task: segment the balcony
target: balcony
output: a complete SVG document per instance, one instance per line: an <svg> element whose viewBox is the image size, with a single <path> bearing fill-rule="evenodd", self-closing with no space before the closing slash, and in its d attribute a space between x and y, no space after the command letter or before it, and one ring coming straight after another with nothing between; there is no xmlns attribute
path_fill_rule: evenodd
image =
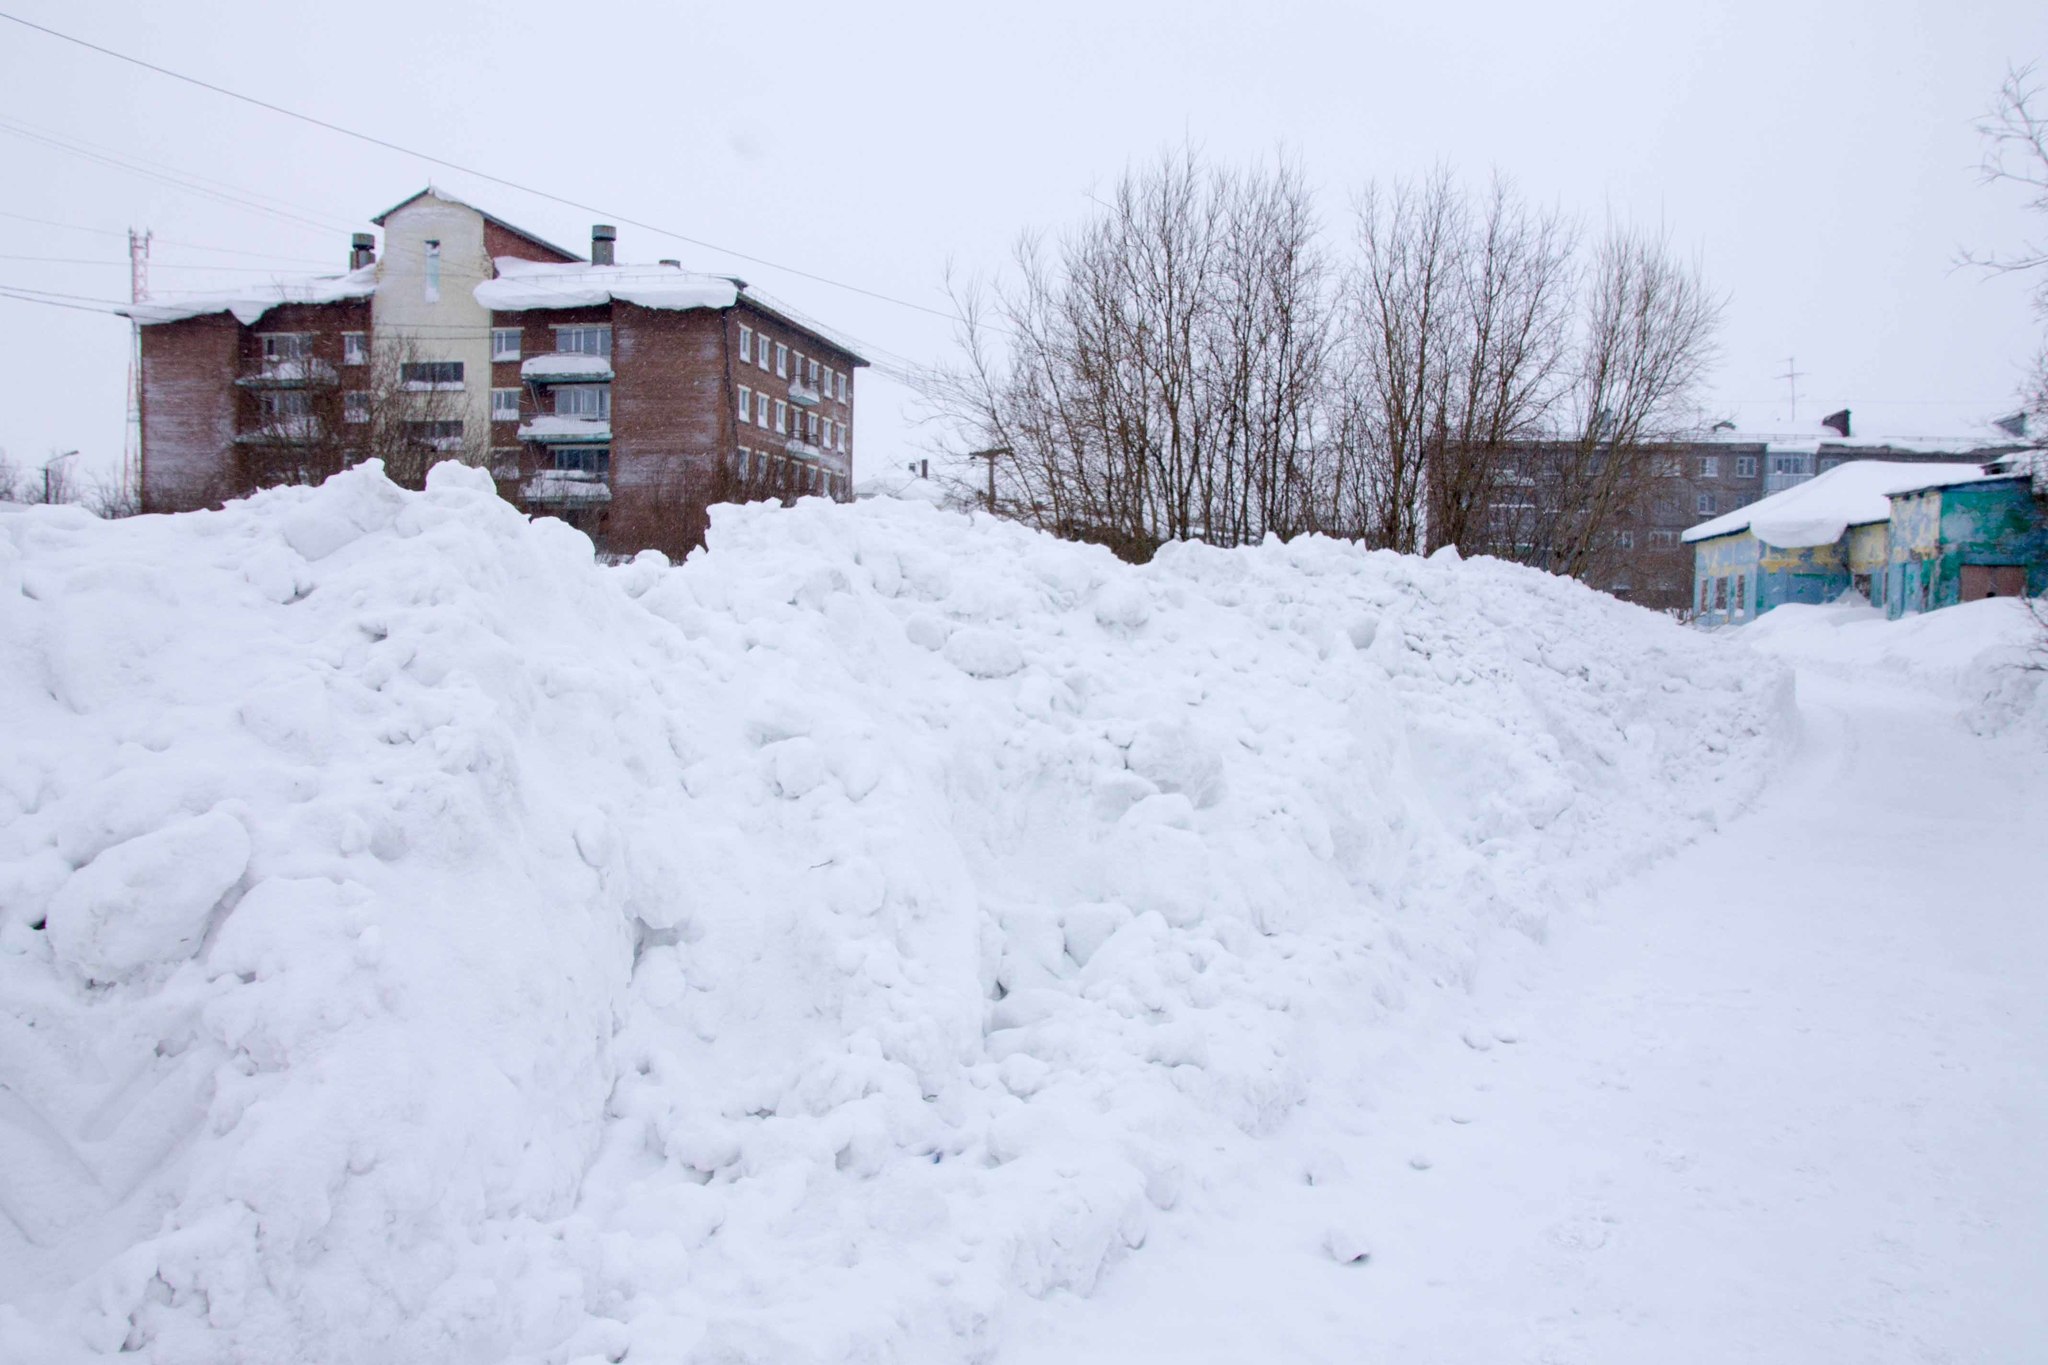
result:
<svg viewBox="0 0 2048 1365"><path fill-rule="evenodd" d="M235 382L239 387L251 389L288 389L333 384L337 378L335 368L323 360L308 357L267 361L254 373L239 376Z"/></svg>
<svg viewBox="0 0 2048 1365"><path fill-rule="evenodd" d="M821 391L817 388L809 385L800 380L792 380L789 387L789 402L801 408L815 407L822 399Z"/></svg>
<svg viewBox="0 0 2048 1365"><path fill-rule="evenodd" d="M324 426L316 417L276 419L235 435L234 440L237 445L271 446L312 444L323 440L326 434Z"/></svg>
<svg viewBox="0 0 2048 1365"><path fill-rule="evenodd" d="M521 499L530 505L563 505L586 506L608 503L612 498L611 491L603 476L591 471L557 469L539 471L521 487Z"/></svg>
<svg viewBox="0 0 2048 1365"><path fill-rule="evenodd" d="M615 377L610 357L577 353L552 353L528 358L522 363L520 373L523 381L537 384L611 382Z"/></svg>
<svg viewBox="0 0 2048 1365"><path fill-rule="evenodd" d="M547 414L536 416L518 428L517 435L520 440L546 445L567 444L607 444L613 439L609 418L588 418Z"/></svg>
<svg viewBox="0 0 2048 1365"><path fill-rule="evenodd" d="M787 441L785 448L787 454L796 458L813 461L821 461L825 453L822 448L801 438L793 438Z"/></svg>

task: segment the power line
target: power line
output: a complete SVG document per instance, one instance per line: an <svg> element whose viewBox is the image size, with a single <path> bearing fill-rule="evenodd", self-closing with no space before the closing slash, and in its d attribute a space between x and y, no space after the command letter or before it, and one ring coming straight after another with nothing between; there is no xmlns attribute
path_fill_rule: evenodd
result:
<svg viewBox="0 0 2048 1365"><path fill-rule="evenodd" d="M76 258L0 253L0 260L61 264L114 266L127 267L129 262L103 258ZM203 264L188 264L153 260L153 266L164 269L273 274L281 273L270 267Z"/></svg>
<svg viewBox="0 0 2048 1365"><path fill-rule="evenodd" d="M350 138L578 210L681 241L697 247L954 322L963 321L955 313L875 291L713 243L511 180L250 96L1 11L0 18L127 64Z"/></svg>
<svg viewBox="0 0 2048 1365"><path fill-rule="evenodd" d="M98 306L93 304L68 302L55 298L36 297L16 292L10 286L0 286L0 298L93 313L118 316L115 310L118 305Z"/></svg>
<svg viewBox="0 0 2048 1365"><path fill-rule="evenodd" d="M278 255L235 248L185 242L157 236L154 240L161 244L195 250L303 265L322 266L330 263L321 259ZM4 211L0 211L0 218L124 239L129 235L125 230L108 229Z"/></svg>

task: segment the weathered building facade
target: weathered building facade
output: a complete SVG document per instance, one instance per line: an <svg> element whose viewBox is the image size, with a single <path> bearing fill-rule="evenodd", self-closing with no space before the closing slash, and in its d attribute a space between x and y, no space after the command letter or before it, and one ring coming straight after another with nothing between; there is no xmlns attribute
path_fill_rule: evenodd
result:
<svg viewBox="0 0 2048 1365"><path fill-rule="evenodd" d="M676 553L700 539L709 503L747 497L851 496L854 375L866 362L848 348L748 292L743 281L684 272L676 263L617 265L611 228L595 227L589 261L458 200L427 190L371 220L385 232L380 257L369 234L357 234L346 275L274 283L253 291L134 308L141 331L142 502L146 512L199 508L270 484L313 481L363 459L382 458L395 479L416 483L434 461L455 457L490 468L504 496L528 511L569 519L610 554L653 547Z"/></svg>
<svg viewBox="0 0 2048 1365"><path fill-rule="evenodd" d="M1968 464L1914 465L1899 462L1860 462L1842 466L1810 483L1692 528L1685 535L1696 556L1692 614L1707 624L1741 623L1787 603L1820 604L1854 591L1895 618L1990 596L2037 596L2048 592L2048 502L2030 471Z"/></svg>

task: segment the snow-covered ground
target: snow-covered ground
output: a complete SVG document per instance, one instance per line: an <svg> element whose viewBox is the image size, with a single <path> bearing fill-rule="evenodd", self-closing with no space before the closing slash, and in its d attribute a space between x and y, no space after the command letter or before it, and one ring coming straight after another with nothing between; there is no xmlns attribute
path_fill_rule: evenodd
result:
<svg viewBox="0 0 2048 1365"><path fill-rule="evenodd" d="M520 519L479 475L446 466L415 496L366 469L208 514L104 524L54 508L0 517L0 1359L587 1361L1323 1360L1995 1359L2028 1328L2022 1276L2042 1259L2040 1105L2042 932L2025 916L2042 875L2040 707L2003 664L2021 640L2019 606L1872 642L1867 619L1705 636L1559 580L1490 562L1416 561L1313 540L1230 553L1176 548L1147 567L915 501L720 510L708 556L603 569L566 527Z"/></svg>
<svg viewBox="0 0 2048 1365"><path fill-rule="evenodd" d="M1490 1362L2013 1362L2041 1359L2047 1338L2048 1134L2048 741L2035 679L2011 671L2041 647L2024 607L2006 600L1891 623L1866 607L1781 608L1737 636L1800 663L1801 737L1787 769L1754 809L1679 855L1561 919L1547 949L1480 978L1464 1036L1419 1036L1399 1072L1383 1071L1370 1122L1344 1144L1349 1177L1363 1186L1359 1243L1372 1259L1338 1271L1312 1254L1321 1202L1283 1167L1248 1165L1230 1203L1209 1220L1177 1226L1090 1301L1043 1304L1004 1362L1355 1360Z"/></svg>

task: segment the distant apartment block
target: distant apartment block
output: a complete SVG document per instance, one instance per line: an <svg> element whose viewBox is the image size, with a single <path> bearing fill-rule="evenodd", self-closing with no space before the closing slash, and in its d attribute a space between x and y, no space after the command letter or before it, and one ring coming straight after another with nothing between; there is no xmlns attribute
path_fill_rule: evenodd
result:
<svg viewBox="0 0 2048 1365"><path fill-rule="evenodd" d="M436 459L459 458L490 468L504 497L531 513L560 516L591 535L601 551L624 555L649 546L675 552L699 540L709 502L766 497L850 497L856 372L867 363L845 345L747 292L744 281L683 271L677 263L616 264L613 228L593 227L589 259L430 188L374 218L384 241L357 234L345 275L273 282L248 291L133 306L141 334L141 494L145 512L195 509L272 484L314 481L361 459L381 458L400 481L417 480Z"/></svg>
<svg viewBox="0 0 2048 1365"><path fill-rule="evenodd" d="M1613 520L1609 533L1613 540L1588 579L1591 585L1653 609L1681 611L1693 607L1694 556L1682 537L1689 528L1795 486L1849 462L1868 460L1930 464L1960 461L1982 463L2028 446L2024 438L1887 439L1852 436L1850 412L1843 410L1824 419L1816 433L1740 431L1731 423L1651 446L1646 487ZM1530 442L1512 452L1497 497L1495 522L1504 525L1545 523L1543 467L1552 450L1545 442Z"/></svg>

